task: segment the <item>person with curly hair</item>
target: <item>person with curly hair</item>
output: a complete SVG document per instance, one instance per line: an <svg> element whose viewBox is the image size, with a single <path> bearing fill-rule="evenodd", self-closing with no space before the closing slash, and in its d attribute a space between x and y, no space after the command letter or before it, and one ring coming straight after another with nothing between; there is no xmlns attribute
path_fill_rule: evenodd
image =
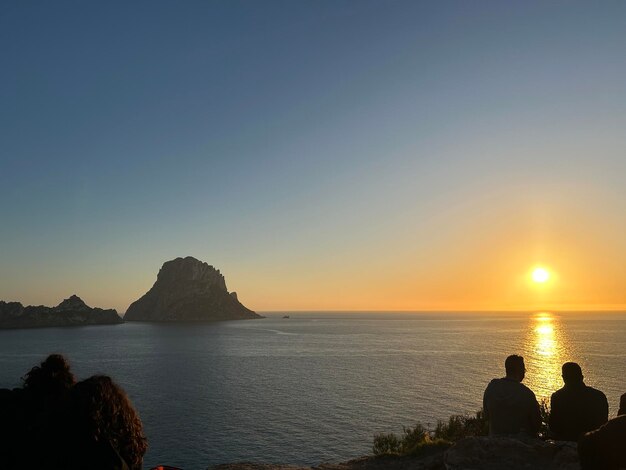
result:
<svg viewBox="0 0 626 470"><path fill-rule="evenodd" d="M33 367L26 375L23 379L23 388L33 392L43 397L56 397L65 394L76 382L75 378L70 369L69 363L65 357L59 354L51 354L38 366Z"/></svg>
<svg viewBox="0 0 626 470"><path fill-rule="evenodd" d="M71 391L72 423L72 431L75 447L72 458L73 462L68 464L68 468L117 469L141 469L144 455L147 449L147 442L139 416L125 392L109 376L97 375L77 383Z"/></svg>
<svg viewBox="0 0 626 470"><path fill-rule="evenodd" d="M88 468L94 470L130 470L141 469L147 444L140 418L125 392L109 376L97 375L77 383L67 360L62 355L54 354L49 356L38 366L33 367L23 378L23 387L10 390L0 389L0 453L3 469L39 469L43 468L75 470Z"/></svg>
<svg viewBox="0 0 626 470"><path fill-rule="evenodd" d="M66 420L70 390L76 382L68 362L61 354L51 354L40 365L32 368L23 379L23 387L10 390L2 390L0 402L0 421L2 425L0 432L0 452L3 468L35 469L42 468L62 468L63 464L63 424Z"/></svg>

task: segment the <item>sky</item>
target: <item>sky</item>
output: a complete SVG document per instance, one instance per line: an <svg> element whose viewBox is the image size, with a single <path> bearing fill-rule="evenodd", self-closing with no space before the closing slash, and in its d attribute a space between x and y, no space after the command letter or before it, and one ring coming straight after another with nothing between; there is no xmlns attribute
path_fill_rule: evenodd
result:
<svg viewBox="0 0 626 470"><path fill-rule="evenodd" d="M52 305L76 293L90 305L123 311L151 287L163 262L191 255L220 269L230 289L252 310L423 310L626 309L626 2L376 1L31 1L7 0L0 7L0 300ZM530 271L539 264L551 271L550 281L540 285L530 281Z"/></svg>

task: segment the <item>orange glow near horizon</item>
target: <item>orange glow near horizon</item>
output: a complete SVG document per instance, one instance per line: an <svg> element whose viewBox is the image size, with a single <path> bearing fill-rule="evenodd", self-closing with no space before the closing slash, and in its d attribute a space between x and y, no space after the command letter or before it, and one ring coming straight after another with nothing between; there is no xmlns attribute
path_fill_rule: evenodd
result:
<svg viewBox="0 0 626 470"><path fill-rule="evenodd" d="M132 260L95 271L63 269L61 275L41 270L6 278L0 284L0 299L21 301L25 305L55 305L74 291L90 305L116 309L121 312L151 288L161 263L178 255L190 254L221 269L229 290L237 292L240 300L246 307L256 311L586 311L604 310L626 311L626 249L621 230L610 228L578 206L575 212L555 208L542 219L509 199L504 208L499 199L491 206L481 203L427 223L427 229L420 229L421 219L412 226L409 217L403 221L408 229L393 232L393 236L375 230L344 239L326 239L321 242L302 245L296 236L291 245L274 244L235 256L199 250L174 254L151 264L141 265ZM550 274L547 282L534 282L532 271L540 266ZM547 203L544 199L535 205L546 210Z"/></svg>

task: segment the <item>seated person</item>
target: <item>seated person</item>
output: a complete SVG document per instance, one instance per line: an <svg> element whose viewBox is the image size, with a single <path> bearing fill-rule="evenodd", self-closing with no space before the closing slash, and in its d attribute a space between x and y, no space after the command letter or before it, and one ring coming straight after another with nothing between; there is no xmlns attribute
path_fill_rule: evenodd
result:
<svg viewBox="0 0 626 470"><path fill-rule="evenodd" d="M568 362L562 365L562 376L565 386L551 395L551 410L549 422L549 428L555 440L578 441L581 435L598 428L608 421L608 402L604 393L584 384L581 367L576 363Z"/></svg>
<svg viewBox="0 0 626 470"><path fill-rule="evenodd" d="M2 456L2 466L5 468L17 468L17 459L16 444L22 436L16 436L17 424L19 419L16 407L17 403L17 392L9 389L0 389L0 456Z"/></svg>
<svg viewBox="0 0 626 470"><path fill-rule="evenodd" d="M78 383L73 387L71 395L71 409L69 423L70 441L75 444L65 467L69 469L128 470L141 469L144 455L147 449L147 443L140 418L125 392L109 376L92 376Z"/></svg>
<svg viewBox="0 0 626 470"><path fill-rule="evenodd" d="M43 469L84 470L132 470L141 468L147 445L140 419L124 391L107 376L95 376L77 383L65 358L59 355L50 355L41 365L33 368L26 374L23 387L12 390L0 389L0 465L3 469L38 470Z"/></svg>
<svg viewBox="0 0 626 470"><path fill-rule="evenodd" d="M3 468L37 469L44 468L62 468L62 463L59 459L59 450L64 444L63 436L58 427L63 423L70 390L76 381L65 358L60 355L54 354L49 356L38 366L33 367L25 376L23 387L12 390L10 396L4 391L5 399L9 398L10 409L4 411L2 426L10 431L8 437L2 436L0 447Z"/></svg>
<svg viewBox="0 0 626 470"><path fill-rule="evenodd" d="M541 419L539 405L533 392L527 387L521 383L525 376L525 366L523 357L516 355L511 355L505 360L506 377L498 379L493 379L486 388L483 399L484 412L489 422L489 432L490 436L501 435L523 435L536 437L541 425Z"/></svg>
<svg viewBox="0 0 626 470"><path fill-rule="evenodd" d="M626 468L626 415L622 415L612 419L598 429L585 434L580 439L578 443L578 453L582 470L617 470L621 468Z"/></svg>

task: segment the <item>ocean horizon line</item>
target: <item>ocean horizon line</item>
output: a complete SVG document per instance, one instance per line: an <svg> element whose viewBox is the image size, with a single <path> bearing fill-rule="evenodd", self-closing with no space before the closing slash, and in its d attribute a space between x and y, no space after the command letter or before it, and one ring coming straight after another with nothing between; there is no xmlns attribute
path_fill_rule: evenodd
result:
<svg viewBox="0 0 626 470"><path fill-rule="evenodd" d="M626 308L622 309L521 309L517 310L511 309L501 309L503 310L489 309L482 310L476 309L462 309L456 310L452 309L438 310L347 310L331 310L317 309L297 310L293 309L277 310L257 310L256 312L260 314L275 314L326 313L330 314L337 313L376 314L440 314L446 314L450 313L459 314L470 314L474 313L485 314L493 314L546 313L552 313L565 314L570 313L574 314L579 313L605 313L626 314Z"/></svg>

